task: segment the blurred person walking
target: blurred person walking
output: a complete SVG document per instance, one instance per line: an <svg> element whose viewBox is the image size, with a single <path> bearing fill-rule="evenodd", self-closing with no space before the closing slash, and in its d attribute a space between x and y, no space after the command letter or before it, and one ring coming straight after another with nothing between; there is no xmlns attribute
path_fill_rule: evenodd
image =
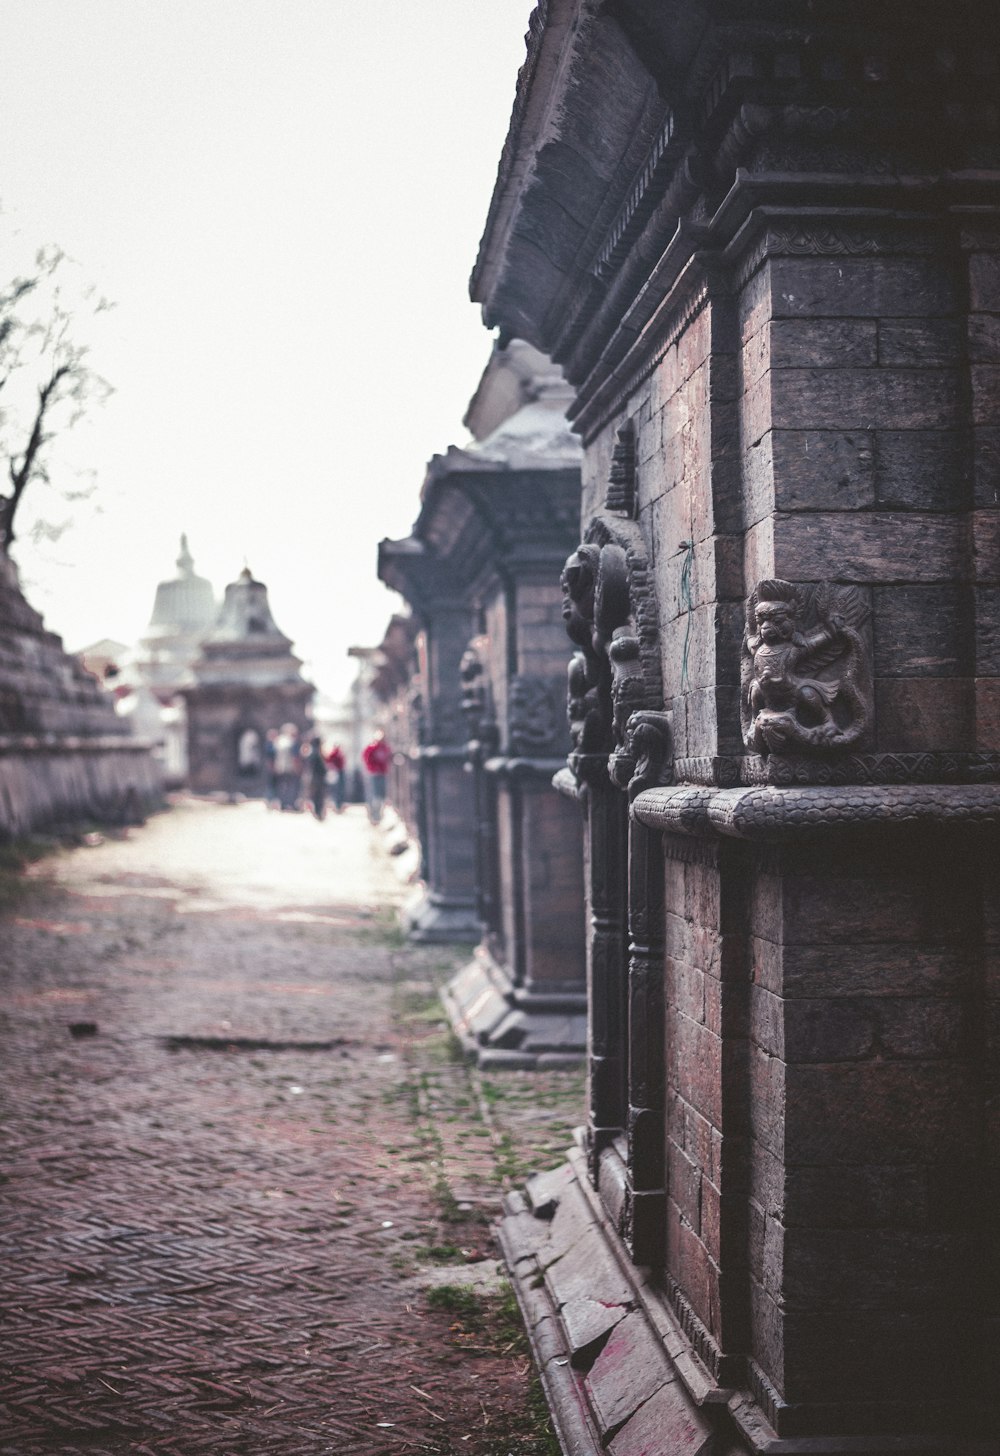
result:
<svg viewBox="0 0 1000 1456"><path fill-rule="evenodd" d="M335 810L339 815L344 810L346 763L345 756L339 744L334 744L325 752L326 781Z"/></svg>
<svg viewBox="0 0 1000 1456"><path fill-rule="evenodd" d="M369 818L372 824L376 824L380 821L385 803L386 791L386 776L392 760L392 751L383 733L380 729L362 751L362 760L368 775L366 794Z"/></svg>
<svg viewBox="0 0 1000 1456"><path fill-rule="evenodd" d="M296 812L299 807L300 774L299 731L293 723L286 723L279 731L274 744L274 767L276 791L279 806L282 812Z"/></svg>
<svg viewBox="0 0 1000 1456"><path fill-rule="evenodd" d="M302 780L304 794L317 820L321 821L325 818L326 804L326 766L323 755L321 739L317 733L302 748L303 767Z"/></svg>
<svg viewBox="0 0 1000 1456"><path fill-rule="evenodd" d="M277 777L275 768L276 748L276 741L279 735L279 730L273 728L268 730L266 734L263 754L264 760L264 796L268 809L276 808L278 804Z"/></svg>

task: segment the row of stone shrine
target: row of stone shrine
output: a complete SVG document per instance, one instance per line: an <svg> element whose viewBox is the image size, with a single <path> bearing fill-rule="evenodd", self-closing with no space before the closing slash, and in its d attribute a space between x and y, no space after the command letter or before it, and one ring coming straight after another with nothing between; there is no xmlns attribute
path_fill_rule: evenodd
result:
<svg viewBox="0 0 1000 1456"><path fill-rule="evenodd" d="M539 1060L578 1045L586 996L587 1124L567 1164L509 1199L501 1238L565 1452L624 1456L996 1454L1000 1272L992 1213L999 1182L1000 643L1000 124L995 14L978 0L890 9L846 0L735 5L716 0L543 0L537 7L471 291L502 338L468 416L475 443L432 460L412 536L382 545L380 574L410 601L416 620L386 636L386 684L397 737L397 799L421 838L426 887L411 933L482 938L475 962L449 990L451 1013L481 1057ZM564 409L583 445L579 460L564 434Z"/></svg>

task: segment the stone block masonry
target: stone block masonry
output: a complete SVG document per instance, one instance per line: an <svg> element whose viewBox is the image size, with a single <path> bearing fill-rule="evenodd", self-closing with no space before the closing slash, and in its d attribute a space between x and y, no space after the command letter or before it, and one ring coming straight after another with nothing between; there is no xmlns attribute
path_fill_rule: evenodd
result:
<svg viewBox="0 0 1000 1456"><path fill-rule="evenodd" d="M553 0L538 9L472 287L489 324L521 333L559 362L577 392L570 414L584 442L581 542L564 567L572 748L560 784L585 810L590 1101L582 1155L573 1163L613 1256L626 1264L679 1383L711 1422L718 1449L831 1456L996 1451L995 1338L1000 1281L985 1217L996 1184L995 869L1000 851L999 579L1000 145L993 94L999 63L986 4L963 0L946 9L918 0L902 14L822 0L801 14L774 0L752 9ZM656 1356L630 1341L637 1433ZM637 1439L651 1456L680 1450L667 1412ZM570 177L588 195L588 229L558 221Z"/></svg>
<svg viewBox="0 0 1000 1456"><path fill-rule="evenodd" d="M133 738L126 724L116 716L112 700L77 660L65 651L59 636L46 630L42 619L22 595L14 562L0 550L0 841L89 820L134 824L161 800L162 774L147 742Z"/></svg>

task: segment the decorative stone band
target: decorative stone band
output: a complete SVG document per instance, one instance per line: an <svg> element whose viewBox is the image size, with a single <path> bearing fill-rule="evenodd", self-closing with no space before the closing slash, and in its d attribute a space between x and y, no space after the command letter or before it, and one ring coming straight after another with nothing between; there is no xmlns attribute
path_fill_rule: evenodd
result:
<svg viewBox="0 0 1000 1456"><path fill-rule="evenodd" d="M15 754L41 754L126 752L149 753L154 745L150 740L123 733L119 735L106 735L90 737L52 734L46 735L14 734L0 736L0 756Z"/></svg>
<svg viewBox="0 0 1000 1456"><path fill-rule="evenodd" d="M702 837L720 835L745 840L778 840L880 826L903 831L922 826L962 825L969 827L1000 827L1000 785L899 785L882 787L852 786L815 786L785 789L772 787L722 789L694 786L652 788L636 796L631 812L639 822L661 831Z"/></svg>

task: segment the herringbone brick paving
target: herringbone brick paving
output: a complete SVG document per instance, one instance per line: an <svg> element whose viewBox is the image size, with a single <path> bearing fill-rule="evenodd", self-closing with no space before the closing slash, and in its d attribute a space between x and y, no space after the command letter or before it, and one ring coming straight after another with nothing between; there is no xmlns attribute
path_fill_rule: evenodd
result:
<svg viewBox="0 0 1000 1456"><path fill-rule="evenodd" d="M484 1221L499 1197L491 1142L474 1122L465 1069L420 1062L429 1022L399 1016L399 996L430 999L433 953L395 949L372 914L399 895L373 834L357 814L322 825L248 805L232 808L188 802L121 843L79 849L55 862L55 881L14 904L3 923L2 1132L0 1347L0 1452L7 1456L65 1453L257 1453L535 1451L524 1419L527 1362L476 1349L427 1304L418 1250L451 1241L471 1244L469 1271L490 1270ZM423 1100L445 1110L444 1137L414 1110ZM457 1198L469 1223L449 1229ZM442 1169L451 1207L440 1200Z"/></svg>

